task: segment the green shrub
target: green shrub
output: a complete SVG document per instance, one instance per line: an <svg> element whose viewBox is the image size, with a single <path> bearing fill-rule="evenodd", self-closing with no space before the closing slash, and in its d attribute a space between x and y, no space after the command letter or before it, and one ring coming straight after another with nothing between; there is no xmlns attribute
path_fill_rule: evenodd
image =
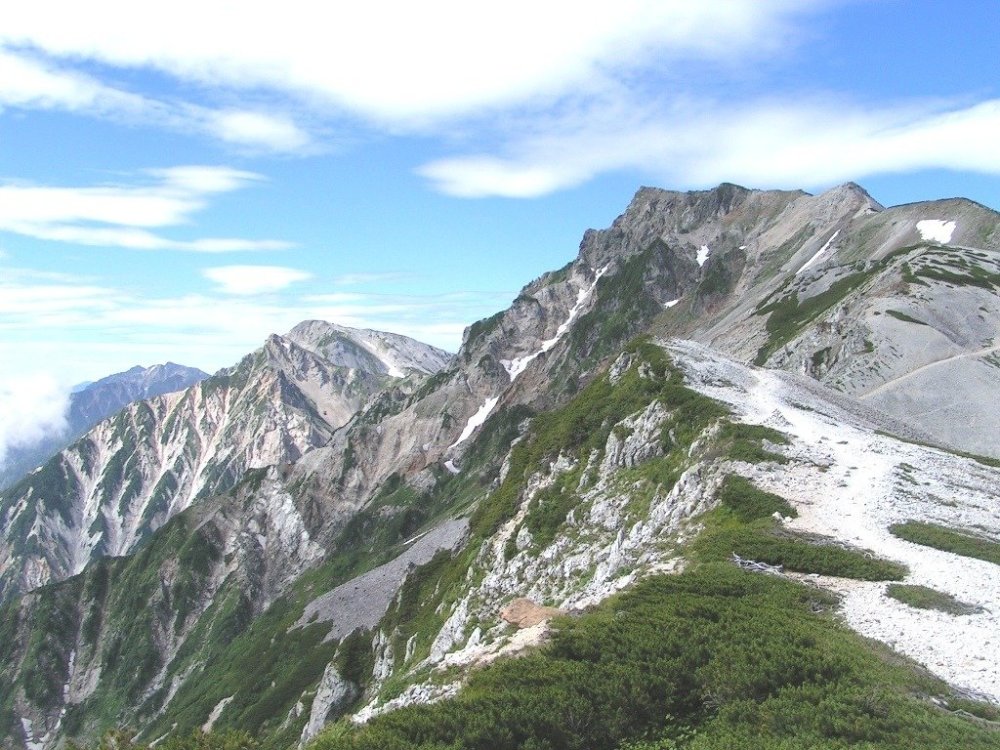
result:
<svg viewBox="0 0 1000 750"><path fill-rule="evenodd" d="M870 553L844 548L831 543L824 543L794 535L778 536L757 531L747 530L731 534L727 537L733 552L743 558L782 567L792 571L871 581L900 580L908 573L904 565L875 557Z"/></svg>
<svg viewBox="0 0 1000 750"><path fill-rule="evenodd" d="M1000 543L963 531L935 524L910 520L906 522L892 525L889 530L894 535L904 540L963 556L979 559L1000 565Z"/></svg>
<svg viewBox="0 0 1000 750"><path fill-rule="evenodd" d="M160 750L258 750L260 743L250 735L244 732L227 731L223 732L205 732L195 730L188 734L179 734L168 737L155 746ZM149 750L149 746L135 741L134 731L118 728L105 733L92 750ZM69 750L86 750L87 746L82 746L70 741Z"/></svg>
<svg viewBox="0 0 1000 750"><path fill-rule="evenodd" d="M774 577L749 574L727 565L707 564L681 575L652 577L591 613L557 621L550 646L522 659L500 661L472 674L461 693L435 704L412 706L380 716L361 726L337 725L316 738L310 750L513 750L517 749L658 750L678 748L878 748L995 749L1000 735L996 730L941 710L929 698L948 700L945 686L874 646L816 610L829 608L833 600L823 592Z"/></svg>
<svg viewBox="0 0 1000 750"><path fill-rule="evenodd" d="M654 401L660 401L672 414L660 437L664 453L680 447L686 450L694 439L712 422L730 413L725 406L686 387L681 373L672 364L664 350L647 340L638 339L625 350L634 356L635 362L614 385L606 374L592 381L563 407L537 415L533 420L528 437L515 446L511 454L510 468L503 483L478 507L471 520L474 533L485 539L516 513L527 477L561 454L582 457L588 456L592 450L603 448L614 426ZM565 498L540 525L547 526L557 517L569 500Z"/></svg>
<svg viewBox="0 0 1000 750"><path fill-rule="evenodd" d="M776 512L785 517L797 517L797 511L782 497L759 489L745 478L737 475L728 475L724 481L718 495L721 505L741 521L748 522L759 519L770 518Z"/></svg>
<svg viewBox="0 0 1000 750"><path fill-rule="evenodd" d="M790 441L786 435L772 428L764 426L729 422L724 422L719 434L719 441L731 459L751 463L773 462L783 464L787 463L788 459L784 456L764 448L761 442L765 441L778 445L788 445Z"/></svg>
<svg viewBox="0 0 1000 750"><path fill-rule="evenodd" d="M878 558L868 551L843 548L826 539L797 534L780 529L771 515L776 512L784 516L793 515L795 510L783 498L764 492L742 477L731 475L722 484L719 494L720 506L702 517L705 528L693 544L695 559L710 561L729 561L734 553L742 558L785 568L792 571L874 581L902 579L908 573L904 565Z"/></svg>
<svg viewBox="0 0 1000 750"><path fill-rule="evenodd" d="M950 595L924 586L907 584L890 584L886 591L887 595L910 606L921 609L931 609L955 615L965 615L972 614L982 611L981 608L961 602Z"/></svg>
<svg viewBox="0 0 1000 750"><path fill-rule="evenodd" d="M535 543L543 547L551 543L555 537L557 530L565 521L570 511L579 501L579 497L573 492L558 484L538 491L535 495L529 510L524 519L524 523L531 533Z"/></svg>

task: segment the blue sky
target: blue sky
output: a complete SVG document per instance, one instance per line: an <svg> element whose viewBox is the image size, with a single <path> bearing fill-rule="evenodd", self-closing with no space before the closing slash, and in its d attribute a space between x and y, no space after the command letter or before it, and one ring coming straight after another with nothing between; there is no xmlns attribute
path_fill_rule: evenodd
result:
<svg viewBox="0 0 1000 750"><path fill-rule="evenodd" d="M525 282L572 259L585 228L607 226L641 184L692 190L730 181L753 187L820 190L854 179L886 205L959 194L1000 208L1000 4L994 0L782 0L566 2L387 2L346 10L304 2L37 2L5 10L0 30L0 413L25 412L22 425L0 428L0 448L71 383L169 359L213 371L309 316L393 330L454 350L466 325L507 305Z"/></svg>

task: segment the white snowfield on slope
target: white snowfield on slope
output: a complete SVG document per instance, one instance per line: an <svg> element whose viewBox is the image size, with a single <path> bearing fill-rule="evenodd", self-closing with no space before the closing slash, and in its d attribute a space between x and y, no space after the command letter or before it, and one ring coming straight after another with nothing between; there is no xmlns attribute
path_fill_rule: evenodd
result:
<svg viewBox="0 0 1000 750"><path fill-rule="evenodd" d="M944 244L951 242L952 236L956 227L956 221L932 220L927 219L917 222L916 227L923 240L937 242Z"/></svg>
<svg viewBox="0 0 1000 750"><path fill-rule="evenodd" d="M569 312L566 319L558 328L554 336L542 342L539 349L532 354L510 360L501 360L501 364L506 369L512 383L524 371L531 362L542 354L552 349L565 335L569 330L570 326L594 291L600 278L608 271L607 265L595 271L595 277L589 287L584 287L578 290L576 302Z"/></svg>

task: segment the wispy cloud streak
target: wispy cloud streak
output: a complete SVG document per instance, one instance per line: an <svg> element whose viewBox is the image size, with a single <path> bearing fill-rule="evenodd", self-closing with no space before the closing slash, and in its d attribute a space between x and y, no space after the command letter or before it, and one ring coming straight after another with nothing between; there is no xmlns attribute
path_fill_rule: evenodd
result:
<svg viewBox="0 0 1000 750"><path fill-rule="evenodd" d="M131 183L80 187L63 187L17 184L0 184L0 230L44 240L92 246L118 247L143 250L177 250L204 253L218 253L254 250L279 250L291 247L290 243L275 239L201 238L190 240L172 239L156 231L190 223L195 214L206 209L212 196L245 188L263 179L255 173L215 166L184 166L149 171Z"/></svg>

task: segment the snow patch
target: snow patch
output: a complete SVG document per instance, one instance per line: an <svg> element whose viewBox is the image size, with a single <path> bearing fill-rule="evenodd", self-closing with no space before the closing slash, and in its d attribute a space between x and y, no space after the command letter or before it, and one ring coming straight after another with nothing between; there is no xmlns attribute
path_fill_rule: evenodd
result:
<svg viewBox="0 0 1000 750"><path fill-rule="evenodd" d="M501 360L502 365L508 373L511 383L521 374L534 359L553 348L568 331L572 321L576 318L586 301L593 292L600 278L606 273L608 266L606 265L595 272L595 278L590 286L579 290L576 302L569 312L567 318L558 328L554 337L542 342L540 349L531 355L511 360Z"/></svg>
<svg viewBox="0 0 1000 750"><path fill-rule="evenodd" d="M458 439L449 447L449 450L455 447L469 438L476 429L483 424L488 416L499 401L499 397L493 397L486 400L476 413L471 416Z"/></svg>
<svg viewBox="0 0 1000 750"><path fill-rule="evenodd" d="M949 243L956 228L956 221L930 220L922 220L916 223L916 227L923 240L937 242L944 244Z"/></svg>
<svg viewBox="0 0 1000 750"><path fill-rule="evenodd" d="M680 302L680 298L676 298L678 299L671 300L664 303L664 308L668 309L673 307L679 303Z"/></svg>
<svg viewBox="0 0 1000 750"><path fill-rule="evenodd" d="M706 245L702 245L697 253L696 260L699 266L700 267L704 266L709 257L711 252L710 248Z"/></svg>
<svg viewBox="0 0 1000 750"><path fill-rule="evenodd" d="M813 255L805 264L796 271L796 275L800 274L810 267L821 257L826 253L839 234L840 230L834 231L834 233L821 248L818 252Z"/></svg>
<svg viewBox="0 0 1000 750"><path fill-rule="evenodd" d="M71 689L71 684L75 668L76 656L77 650L73 649L69 657L67 672L67 679L62 690L64 704L68 704L70 701Z"/></svg>
<svg viewBox="0 0 1000 750"><path fill-rule="evenodd" d="M454 464L453 460L449 459L444 464L445 467L452 475L460 473L460 469Z"/></svg>

